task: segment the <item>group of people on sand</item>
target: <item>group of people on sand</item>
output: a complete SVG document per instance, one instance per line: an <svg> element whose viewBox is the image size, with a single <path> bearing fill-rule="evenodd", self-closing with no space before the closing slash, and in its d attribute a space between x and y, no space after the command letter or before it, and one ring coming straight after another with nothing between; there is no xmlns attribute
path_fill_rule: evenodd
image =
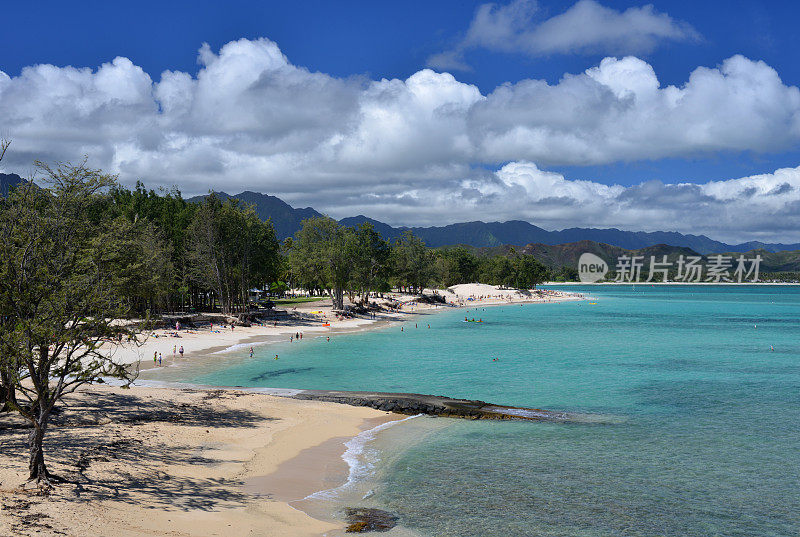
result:
<svg viewBox="0 0 800 537"><path fill-rule="evenodd" d="M154 361L154 365L161 366L163 360L162 353L158 352L159 351L154 351L154 355L153 359ZM182 359L184 355L184 349L182 345L178 348L178 346L174 344L172 353L174 361L176 354L180 354Z"/></svg>

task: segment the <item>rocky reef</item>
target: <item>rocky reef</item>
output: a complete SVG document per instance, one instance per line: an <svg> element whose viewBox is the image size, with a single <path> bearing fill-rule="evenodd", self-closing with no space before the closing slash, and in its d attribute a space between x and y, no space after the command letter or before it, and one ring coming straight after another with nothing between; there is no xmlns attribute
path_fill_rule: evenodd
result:
<svg viewBox="0 0 800 537"><path fill-rule="evenodd" d="M379 509L371 508L346 508L345 513L348 525L345 531L348 533L359 533L372 531L381 532L388 531L396 525L398 518L390 513Z"/></svg>
<svg viewBox="0 0 800 537"><path fill-rule="evenodd" d="M511 419L558 422L584 421L577 415L538 409L498 405L476 400L457 399L441 396L406 393L331 391L327 390L304 390L292 396L299 399L325 401L358 406L365 406L384 411L410 415L421 414L472 419Z"/></svg>

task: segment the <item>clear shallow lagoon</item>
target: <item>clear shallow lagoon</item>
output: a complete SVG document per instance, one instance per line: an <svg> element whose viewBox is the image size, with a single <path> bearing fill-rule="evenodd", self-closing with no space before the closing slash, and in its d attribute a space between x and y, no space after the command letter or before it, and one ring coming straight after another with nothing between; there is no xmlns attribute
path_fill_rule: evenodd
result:
<svg viewBox="0 0 800 537"><path fill-rule="evenodd" d="M418 392L481 399L497 403L612 415L622 419L607 425L568 425L454 420L392 458L380 472L382 482L371 502L399 514L404 525L431 536L792 536L800 534L800 288L785 286L638 286L567 287L598 298L583 302L494 307L476 311L453 310L412 321L373 332L351 334L257 347L255 358L239 360L228 368L183 381L217 385ZM465 315L485 320L482 324L462 322ZM403 424L390 434L402 434Z"/></svg>

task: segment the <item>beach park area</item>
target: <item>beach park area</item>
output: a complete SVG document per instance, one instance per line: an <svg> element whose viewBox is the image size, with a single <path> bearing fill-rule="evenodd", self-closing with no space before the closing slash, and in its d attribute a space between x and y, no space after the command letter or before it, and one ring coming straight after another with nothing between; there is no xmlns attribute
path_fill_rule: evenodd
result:
<svg viewBox="0 0 800 537"><path fill-rule="evenodd" d="M800 65L798 49L800 2L647 2L599 0L456 0L387 2L141 1L133 2L3 2L0 54L0 537L584 537L800 537Z"/></svg>
<svg viewBox="0 0 800 537"><path fill-rule="evenodd" d="M67 397L53 420L47 442L50 470L65 481L46 492L24 485L28 473L27 440L29 429L23 420L7 415L0 417L3 454L0 464L0 489L2 493L0 535L198 535L271 535L304 536L333 535L344 530L346 521L314 518L296 507L298 501L316 492L337 487L347 480L348 466L342 458L346 442L362 432L405 416L381 410L321 401L300 400L264 393L214 387L181 387L164 383L155 388L134 385L130 388L93 384ZM439 292L446 300L435 305L419 301L419 295L392 293L377 301L385 307L373 313L343 317L332 311L330 298L290 306L273 321L245 326L206 323L152 330L140 346L124 345L106 348L117 362L149 369L149 378L158 379L159 369L168 370L176 361L189 368L193 361L225 361L228 355L219 350L283 341L296 335L335 337L347 332L377 329L412 320L429 323L437 310L579 299L579 294L550 291L521 292L479 284L464 284ZM155 352L163 355L161 367L152 363ZM184 355L172 356L174 346L184 347Z"/></svg>

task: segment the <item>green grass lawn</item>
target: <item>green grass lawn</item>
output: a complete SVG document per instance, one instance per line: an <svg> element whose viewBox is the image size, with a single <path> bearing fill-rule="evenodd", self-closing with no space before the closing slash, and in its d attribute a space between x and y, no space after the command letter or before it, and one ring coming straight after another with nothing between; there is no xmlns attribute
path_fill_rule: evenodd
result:
<svg viewBox="0 0 800 537"><path fill-rule="evenodd" d="M271 299L274 304L278 305L296 304L301 303L314 302L324 300L329 297L296 297L298 298L276 299Z"/></svg>

